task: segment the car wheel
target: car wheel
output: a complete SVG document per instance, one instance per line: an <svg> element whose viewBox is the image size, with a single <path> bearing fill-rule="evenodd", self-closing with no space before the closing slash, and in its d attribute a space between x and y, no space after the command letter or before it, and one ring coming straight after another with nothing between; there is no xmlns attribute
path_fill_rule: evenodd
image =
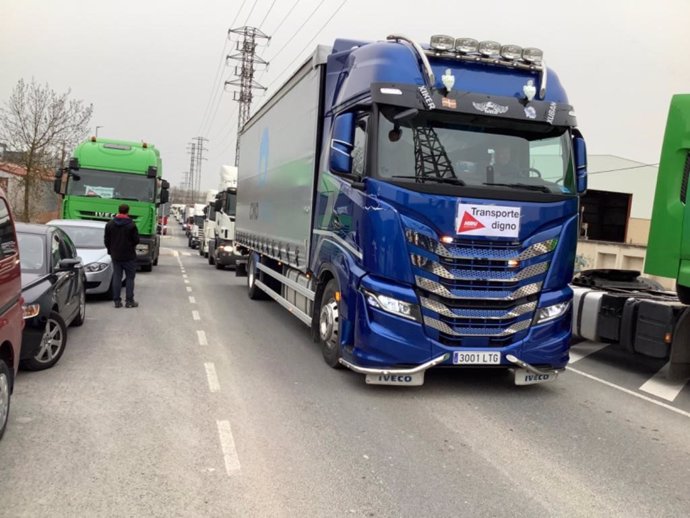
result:
<svg viewBox="0 0 690 518"><path fill-rule="evenodd" d="M35 371L47 369L55 365L59 360L64 352L67 340L67 329L61 316L56 311L51 311L46 323L45 330L41 342L39 350L34 357L22 361L20 365L23 369Z"/></svg>
<svg viewBox="0 0 690 518"><path fill-rule="evenodd" d="M8 422L11 397L11 390L12 374L8 366L5 361L0 359L0 440L4 434Z"/></svg>
<svg viewBox="0 0 690 518"><path fill-rule="evenodd" d="M86 313L86 297L85 290L82 290L79 301L79 309L77 315L71 323L71 326L78 327L84 324Z"/></svg>
<svg viewBox="0 0 690 518"><path fill-rule="evenodd" d="M340 333L340 309L337 297L338 288L335 280L331 279L327 284L322 295L318 316L318 338L321 345L323 357L328 366L335 368L343 368L339 361L341 356L339 339Z"/></svg>
<svg viewBox="0 0 690 518"><path fill-rule="evenodd" d="M158 264L159 256L157 255L152 264L154 265L152 266L157 266Z"/></svg>

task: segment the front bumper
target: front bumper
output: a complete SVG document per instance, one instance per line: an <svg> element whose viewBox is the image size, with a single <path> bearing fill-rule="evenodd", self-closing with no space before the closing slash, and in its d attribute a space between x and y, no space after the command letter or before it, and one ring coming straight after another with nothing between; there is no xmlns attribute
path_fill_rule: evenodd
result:
<svg viewBox="0 0 690 518"><path fill-rule="evenodd" d="M97 272L85 272L86 280L86 294L102 294L108 292L111 288L113 267L111 263L104 270Z"/></svg>
<svg viewBox="0 0 690 518"><path fill-rule="evenodd" d="M154 237L146 236L140 236L140 242L136 248L136 259L137 265L151 265L155 259L158 241L158 236Z"/></svg>

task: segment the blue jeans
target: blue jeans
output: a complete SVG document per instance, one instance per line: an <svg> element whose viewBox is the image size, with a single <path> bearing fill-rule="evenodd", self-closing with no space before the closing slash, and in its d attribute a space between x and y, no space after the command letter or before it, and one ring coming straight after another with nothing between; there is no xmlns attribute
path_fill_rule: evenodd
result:
<svg viewBox="0 0 690 518"><path fill-rule="evenodd" d="M134 301L134 280L136 272L136 260L124 261L118 261L112 260L113 267L112 288L114 301L121 301L121 294L123 270L126 275L125 285L126 293L126 301Z"/></svg>

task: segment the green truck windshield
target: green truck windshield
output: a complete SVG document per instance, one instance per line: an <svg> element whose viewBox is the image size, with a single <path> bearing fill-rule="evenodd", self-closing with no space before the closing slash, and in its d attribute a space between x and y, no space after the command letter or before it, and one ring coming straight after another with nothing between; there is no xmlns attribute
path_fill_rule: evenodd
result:
<svg viewBox="0 0 690 518"><path fill-rule="evenodd" d="M67 193L71 195L123 200L147 202L153 202L155 193L155 178L148 178L144 175L88 169L80 169L70 178Z"/></svg>

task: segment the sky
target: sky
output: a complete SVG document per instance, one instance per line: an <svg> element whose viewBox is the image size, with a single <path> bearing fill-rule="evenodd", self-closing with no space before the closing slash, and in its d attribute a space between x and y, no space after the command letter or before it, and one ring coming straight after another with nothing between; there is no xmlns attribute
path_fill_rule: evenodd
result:
<svg viewBox="0 0 690 518"><path fill-rule="evenodd" d="M233 79L234 68L225 66L225 56L234 52L234 43L226 38L229 27L257 26L272 38L258 53L271 64L255 78L270 89L255 100L254 112L319 44L331 44L336 37L379 41L391 33L405 34L423 43L434 33L543 48L546 62L558 75L576 111L590 154L610 154L649 164L658 162L669 101L673 93L690 93L690 67L688 63L690 0L551 0L544 2L493 0L459 1L301 0L121 0L116 2L87 0L0 0L0 103L5 103L18 80L34 78L61 93L70 89L72 97L94 105L90 134L99 125L98 136L152 142L162 151L164 177L177 186L189 168L188 144L198 135L208 139L201 181L202 190L218 187L220 165L234 163L237 111L232 92L223 91L223 81Z"/></svg>

